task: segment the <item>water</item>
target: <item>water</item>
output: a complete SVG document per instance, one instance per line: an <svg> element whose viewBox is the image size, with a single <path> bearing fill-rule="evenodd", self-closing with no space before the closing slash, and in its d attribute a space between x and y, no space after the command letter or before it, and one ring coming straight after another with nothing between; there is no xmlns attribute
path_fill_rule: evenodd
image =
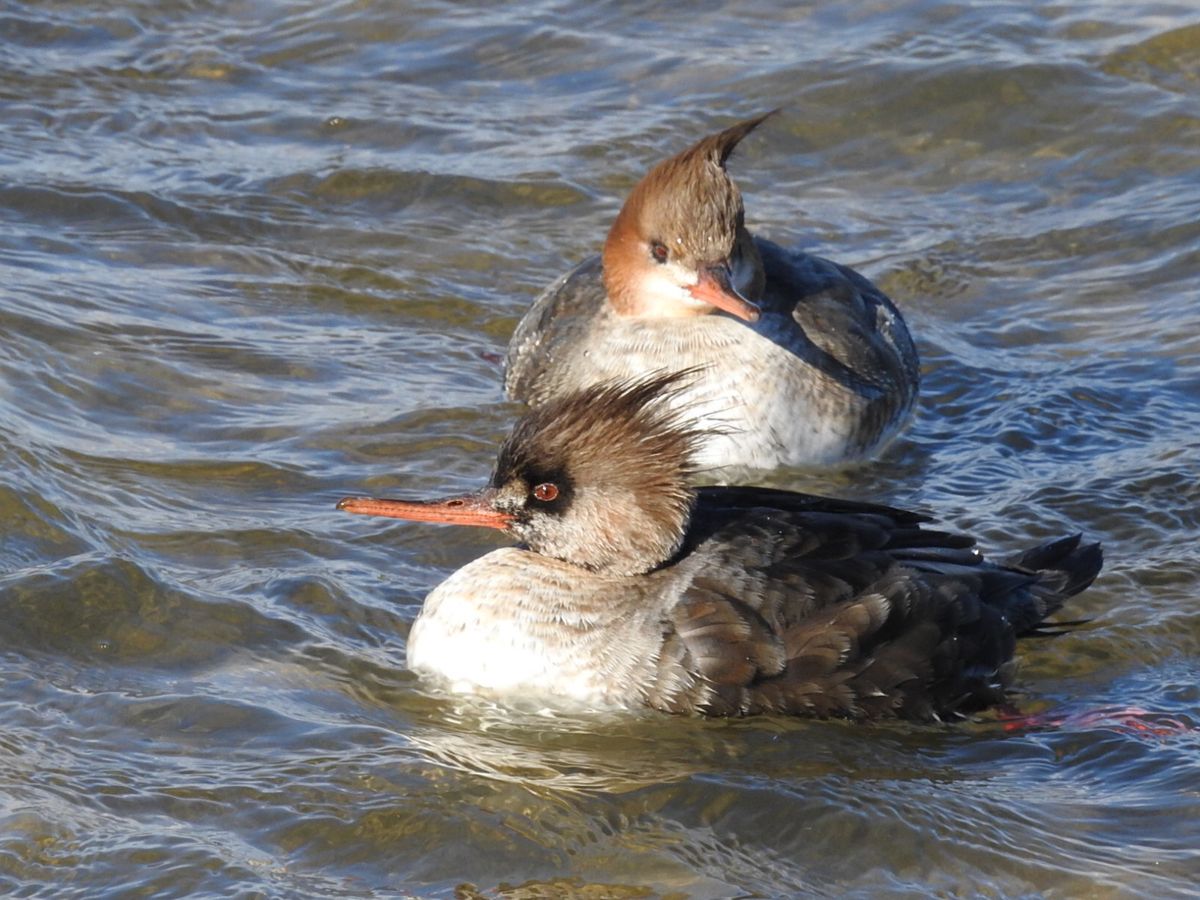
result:
<svg viewBox="0 0 1200 900"><path fill-rule="evenodd" d="M1190 3L867 3L636 5L537 2L507 11L454 4L62 2L0 4L0 888L24 897L377 897L1194 896L1200 873L1200 221L1200 23ZM439 493L477 486L515 412L502 398L497 356L535 292L598 245L625 192L651 163L733 120L783 104L785 111L744 143L733 163L756 232L860 267L904 308L925 360L924 394L913 428L876 464L833 473L780 472L774 483L923 507L1001 551L1075 529L1105 542L1107 569L1069 611L1092 622L1069 636L1024 647L1020 706L1063 723L1012 732L991 720L944 728L779 721L697 722L658 716L556 717L431 694L404 667L404 637L424 594L450 571L497 544L493 536L337 515L331 507L344 493ZM1145 709L1136 723L1105 711Z"/></svg>

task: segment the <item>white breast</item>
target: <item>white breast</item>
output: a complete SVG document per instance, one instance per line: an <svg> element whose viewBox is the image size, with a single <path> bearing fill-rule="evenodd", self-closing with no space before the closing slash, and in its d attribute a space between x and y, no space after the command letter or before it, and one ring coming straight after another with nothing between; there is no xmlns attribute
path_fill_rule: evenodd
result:
<svg viewBox="0 0 1200 900"><path fill-rule="evenodd" d="M865 404L861 397L812 368L784 346L734 320L717 316L703 316L688 320L675 318L667 327L653 320L609 320L605 342L573 359L569 389L636 373L701 367L693 386L678 393L676 404L714 433L703 445L698 461L704 468L729 467L772 468L779 465L830 464L863 455L856 439Z"/></svg>
<svg viewBox="0 0 1200 900"><path fill-rule="evenodd" d="M643 665L657 653L657 646L638 647L639 641L624 633L646 623L616 620L621 603L612 604L612 610L592 607L570 576L581 571L511 547L490 553L459 570L429 594L409 636L408 661L411 670L444 680L453 691L549 698L594 707L641 706Z"/></svg>

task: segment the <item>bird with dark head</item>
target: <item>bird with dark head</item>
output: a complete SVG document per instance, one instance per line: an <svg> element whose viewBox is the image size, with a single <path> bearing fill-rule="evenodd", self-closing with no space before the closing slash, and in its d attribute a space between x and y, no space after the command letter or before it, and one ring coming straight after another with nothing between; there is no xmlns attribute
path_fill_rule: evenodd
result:
<svg viewBox="0 0 1200 900"><path fill-rule="evenodd" d="M514 332L506 358L506 388L513 398L535 406L613 378L699 367L703 373L675 394L675 407L704 432L696 450L705 467L748 468L838 463L874 455L900 430L914 405L919 378L917 354L901 313L877 287L852 269L812 255L790 251L747 231L742 196L726 167L737 145L774 112L733 124L657 164L633 187L610 229L601 256L587 259L537 298Z"/></svg>
<svg viewBox="0 0 1200 900"><path fill-rule="evenodd" d="M523 543L486 554L453 574L428 596L408 638L409 666L458 690L539 698L596 707L651 707L670 712L717 716L768 713L860 719L899 718L929 721L967 714L1002 701L1013 674L1016 639L1053 630L1045 619L1093 581L1102 564L1100 547L1071 536L1048 542L1000 563L984 560L969 536L933 529L925 516L886 506L755 487L692 487L691 479L698 434L670 400L695 373L601 384L547 403L523 417L504 443L489 485L476 493L433 501L345 498L341 510L413 520L485 526L503 530Z"/></svg>

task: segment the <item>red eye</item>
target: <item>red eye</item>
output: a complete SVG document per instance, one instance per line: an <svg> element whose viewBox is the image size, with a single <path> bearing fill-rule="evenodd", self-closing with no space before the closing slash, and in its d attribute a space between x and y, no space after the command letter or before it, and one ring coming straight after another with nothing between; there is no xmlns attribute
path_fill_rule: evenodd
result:
<svg viewBox="0 0 1200 900"><path fill-rule="evenodd" d="M666 263L669 257L669 249L661 242L655 241L651 243L650 251L652 256L655 261L660 264Z"/></svg>
<svg viewBox="0 0 1200 900"><path fill-rule="evenodd" d="M533 488L533 496L538 500L544 502L550 502L554 500L558 497L559 491L558 487L552 483L542 483Z"/></svg>

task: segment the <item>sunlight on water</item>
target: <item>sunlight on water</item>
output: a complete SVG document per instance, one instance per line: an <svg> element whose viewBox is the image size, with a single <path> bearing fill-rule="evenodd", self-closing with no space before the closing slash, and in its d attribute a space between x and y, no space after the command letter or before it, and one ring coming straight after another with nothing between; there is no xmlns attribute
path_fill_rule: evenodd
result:
<svg viewBox="0 0 1200 900"><path fill-rule="evenodd" d="M21 897L172 896L712 897L747 896L1193 896L1200 863L1200 487L1200 225L1196 189L1200 28L1189 4L1080 2L1045 7L928 2L664 6L299 4L94 3L63 1L0 10L0 211L0 891ZM514 324L539 290L599 245L623 196L650 164L735 119L779 106L784 112L744 143L731 165L755 232L861 268L903 307L923 356L922 403L910 430L875 464L832 472L774 472L770 484L922 507L1002 553L1057 533L1081 531L1105 544L1106 571L1069 609L1086 626L1022 650L1018 721L990 715L955 727L873 727L775 720L703 723L652 714L568 716L437 694L406 670L404 641L423 596L448 573L503 540L416 525L379 526L332 511L347 492L446 493L479 485L516 410L502 398L499 362Z"/></svg>

